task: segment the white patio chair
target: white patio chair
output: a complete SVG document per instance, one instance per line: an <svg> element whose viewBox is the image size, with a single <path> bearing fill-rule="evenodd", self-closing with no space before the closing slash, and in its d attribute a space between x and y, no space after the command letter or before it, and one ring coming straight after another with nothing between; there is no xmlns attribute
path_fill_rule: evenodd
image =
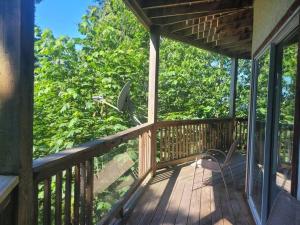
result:
<svg viewBox="0 0 300 225"><path fill-rule="evenodd" d="M205 152L200 154L199 157L196 157L195 170L200 164L203 170L202 181L202 185L203 183L203 179L205 170L209 170L213 172L221 174L221 175L225 188L228 201L230 202L230 197L224 172L227 170L229 170L234 186L235 186L235 181L234 179L232 170L230 166L231 161L233 154L236 150L238 142L239 141L235 140L234 141L230 147L228 152L226 155L223 151L216 149L210 149ZM218 153L225 157L225 160L222 162L219 160L212 154L217 153ZM236 220L232 205L230 203L230 205L235 222Z"/></svg>
<svg viewBox="0 0 300 225"><path fill-rule="evenodd" d="M216 173L220 173L224 183L224 185L227 191L227 183L225 179L225 174L223 173L227 170L229 170L231 178L234 184L235 184L235 182L232 170L230 165L233 154L236 150L238 142L239 141L235 140L234 141L230 147L228 153L226 154L222 151L218 149L210 149L205 152L200 154L196 159L196 169L200 164L203 169L203 175L206 169ZM221 155L225 158L224 159L223 163L220 159L217 159L215 155L216 153Z"/></svg>

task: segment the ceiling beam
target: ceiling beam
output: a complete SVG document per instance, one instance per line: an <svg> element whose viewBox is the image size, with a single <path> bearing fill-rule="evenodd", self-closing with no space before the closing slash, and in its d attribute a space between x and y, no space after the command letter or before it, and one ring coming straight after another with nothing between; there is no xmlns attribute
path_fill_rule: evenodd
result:
<svg viewBox="0 0 300 225"><path fill-rule="evenodd" d="M228 46L228 47L233 45L237 43L244 42L242 43L251 41L251 36L248 34L245 35L237 36L236 37L226 38L213 42L214 46L221 46L223 47Z"/></svg>
<svg viewBox="0 0 300 225"><path fill-rule="evenodd" d="M226 38L238 37L248 35L252 36L252 30L248 27L244 28L244 27L241 29L236 30L238 31L232 32L223 32L212 35L208 35L205 37L204 37L208 43L210 42L219 41Z"/></svg>
<svg viewBox="0 0 300 225"><path fill-rule="evenodd" d="M243 8L247 8L252 7L252 1L250 0L246 0L242 1L238 0L224 0L215 2L200 3L196 5L192 5L176 7L157 9L152 9L146 10L146 13L149 18L153 18L168 17L193 14L202 13L209 13L211 14L220 12L228 10L235 10Z"/></svg>
<svg viewBox="0 0 300 225"><path fill-rule="evenodd" d="M233 46L232 48L226 49L225 47L225 49L221 47L220 46L219 51L226 51L231 53L228 53L239 58L245 58L250 59L251 57L251 46L247 45L249 46L245 47L241 45L236 45L238 46Z"/></svg>
<svg viewBox="0 0 300 225"><path fill-rule="evenodd" d="M134 13L138 20L142 23L145 28L149 30L152 24L150 19L149 19L145 13L141 8L139 4L138 4L136 0L123 0L123 1L128 8Z"/></svg>
<svg viewBox="0 0 300 225"><path fill-rule="evenodd" d="M220 46L216 47L203 42L199 40L194 40L184 37L174 34L169 33L165 33L164 31L161 32L162 36L163 36L171 39L177 41L194 46L195 47L203 49L208 51L213 52L230 57L234 57L239 56L239 58L243 58L247 59L251 58L251 49L240 50L236 51L237 52L231 50L229 47L225 49L222 49Z"/></svg>
<svg viewBox="0 0 300 225"><path fill-rule="evenodd" d="M227 50L232 50L245 49L249 50L250 49L251 51L251 45L252 43L251 38L247 38L249 39L241 40L236 42L225 44L221 46L218 46L221 48Z"/></svg>
<svg viewBox="0 0 300 225"><path fill-rule="evenodd" d="M201 24L201 26L214 28L215 27L230 23L233 23L237 21L242 20L246 18L253 18L252 10L245 10L243 11L233 12L222 15L211 15L203 17L195 18L183 21L169 25L164 26L164 27L172 32L176 32L185 29L190 28L199 24Z"/></svg>
<svg viewBox="0 0 300 225"><path fill-rule="evenodd" d="M224 13L236 12L236 10L229 10L225 12L224 11L217 13L199 13L188 15L184 15L172 17L153 18L151 19L152 23L157 25L164 26L165 26L181 22L183 22L190 19L197 19L200 17L210 16L219 15L226 14Z"/></svg>
<svg viewBox="0 0 300 225"><path fill-rule="evenodd" d="M229 52L226 50L221 50L217 48L213 47L210 46L198 40L197 41L181 36L180 36L176 34L166 33L163 31L161 31L161 35L163 36L171 39L177 41L194 46L195 47L203 49L209 51L213 52L230 57L234 56Z"/></svg>
<svg viewBox="0 0 300 225"><path fill-rule="evenodd" d="M188 5L192 5L210 1L212 0L154 0L148 1L150 0L143 0L145 1L140 1L141 7L144 9L153 9L164 8L180 6ZM218 1L220 0L216 0L214 1Z"/></svg>
<svg viewBox="0 0 300 225"><path fill-rule="evenodd" d="M210 28L209 26L207 27L204 26L199 24L198 26L194 26L190 28L178 32L176 33L187 37L192 36L194 36L199 39L206 38L209 36L212 36L221 33L229 32L233 33L240 32L241 30L245 31L250 30L252 30L252 19L247 19L239 21L238 21L234 23L222 25L222 26Z"/></svg>

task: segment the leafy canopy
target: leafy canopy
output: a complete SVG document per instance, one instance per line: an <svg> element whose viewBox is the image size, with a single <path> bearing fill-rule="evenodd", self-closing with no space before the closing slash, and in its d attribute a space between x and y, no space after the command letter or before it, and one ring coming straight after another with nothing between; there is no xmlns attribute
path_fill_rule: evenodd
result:
<svg viewBox="0 0 300 225"><path fill-rule="evenodd" d="M35 45L36 67L35 71L34 142L34 158L40 157L99 137L108 135L135 125L130 115L118 112L109 106L93 102L92 97L96 95L102 95L109 103L116 105L118 94L125 83L131 80L132 86L130 95L135 105L137 117L143 122L147 121L147 103L149 34L140 24L133 15L125 6L121 0L108 0L104 3L99 0L99 6L91 6L83 17L78 29L84 38L72 38L65 36L55 38L50 30L41 30L37 26L35 32L36 40ZM159 120L172 119L202 118L215 117L226 117L229 111L230 59L225 57L170 40L161 38L161 52L159 86ZM241 61L241 76L238 89L238 115L247 116L250 65L248 61Z"/></svg>

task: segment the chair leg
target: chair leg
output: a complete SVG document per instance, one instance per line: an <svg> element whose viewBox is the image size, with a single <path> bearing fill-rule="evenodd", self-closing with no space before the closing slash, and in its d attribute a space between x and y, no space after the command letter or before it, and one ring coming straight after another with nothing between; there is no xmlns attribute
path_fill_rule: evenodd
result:
<svg viewBox="0 0 300 225"><path fill-rule="evenodd" d="M234 178L232 170L232 169L228 164L228 166L230 173L233 184L234 188L236 189L237 186L235 181Z"/></svg>
<svg viewBox="0 0 300 225"><path fill-rule="evenodd" d="M227 197L232 213L234 221L234 224L236 224L236 220L235 215L230 199L230 197L227 184L225 178L223 170L222 169L220 170L223 181L224 184Z"/></svg>
<svg viewBox="0 0 300 225"><path fill-rule="evenodd" d="M203 169L202 174L202 187L204 185L203 182L204 180L205 168L201 168Z"/></svg>

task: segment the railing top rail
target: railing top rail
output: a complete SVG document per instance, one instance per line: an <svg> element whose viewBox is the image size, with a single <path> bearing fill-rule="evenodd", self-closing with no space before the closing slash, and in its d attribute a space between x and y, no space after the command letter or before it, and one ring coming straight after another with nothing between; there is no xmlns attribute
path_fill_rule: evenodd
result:
<svg viewBox="0 0 300 225"><path fill-rule="evenodd" d="M13 190L18 184L19 182L19 178L16 176L6 176L0 175L0 205Z"/></svg>
<svg viewBox="0 0 300 225"><path fill-rule="evenodd" d="M247 118L210 118L208 119L200 119L182 120L175 120L161 121L157 122L156 127L157 128L162 128L168 126L173 126L190 125L206 123L210 123L226 121L230 121L234 120L241 121L247 121Z"/></svg>
<svg viewBox="0 0 300 225"><path fill-rule="evenodd" d="M33 169L34 175L36 180L41 180L49 176L54 175L58 172L80 163L93 157L100 156L110 151L112 148L133 138L152 128L153 124L147 123L140 125L115 134L92 141L73 148L69 149L53 154L37 159L33 161Z"/></svg>
<svg viewBox="0 0 300 225"><path fill-rule="evenodd" d="M248 122L248 118L246 117L238 117L234 119L237 121L244 122Z"/></svg>

